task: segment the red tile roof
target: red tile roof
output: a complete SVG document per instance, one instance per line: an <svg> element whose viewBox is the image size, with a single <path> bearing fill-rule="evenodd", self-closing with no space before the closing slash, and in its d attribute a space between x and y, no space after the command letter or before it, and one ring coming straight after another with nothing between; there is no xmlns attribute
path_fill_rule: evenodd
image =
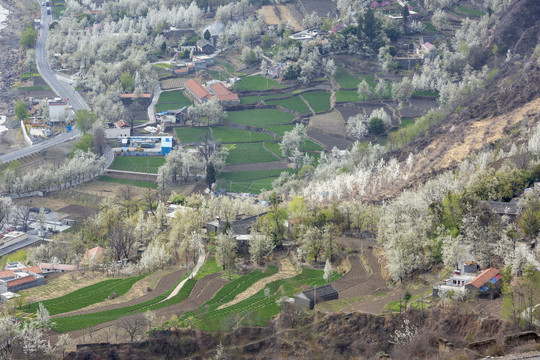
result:
<svg viewBox="0 0 540 360"><path fill-rule="evenodd" d="M32 266L34 267L30 267L19 269L17 270L21 270L28 271L35 273L36 274L41 274L42 272L41 268L38 266Z"/></svg>
<svg viewBox="0 0 540 360"><path fill-rule="evenodd" d="M210 87L216 94L217 99L220 101L228 101L239 100L238 95L232 92L221 83L215 83L210 86Z"/></svg>
<svg viewBox="0 0 540 360"><path fill-rule="evenodd" d="M494 268L490 268L483 271L477 276L472 280L465 285L471 285L477 288L480 288L486 283L490 280L498 275L499 275L499 270L498 270Z"/></svg>
<svg viewBox="0 0 540 360"><path fill-rule="evenodd" d="M127 122L123 120L119 120L119 121L115 123L115 124L117 128L121 128L129 126Z"/></svg>
<svg viewBox="0 0 540 360"><path fill-rule="evenodd" d="M72 271L77 270L77 267L73 265L63 264L42 263L41 264L40 262L39 267L43 270L55 270Z"/></svg>
<svg viewBox="0 0 540 360"><path fill-rule="evenodd" d="M187 89L199 99L199 101L205 101L211 98L211 96L210 92L203 87L200 83L192 79L189 79L185 84L186 89Z"/></svg>
<svg viewBox="0 0 540 360"><path fill-rule="evenodd" d="M0 271L0 279L11 277L15 276L14 275L14 271L12 270L7 270L3 271Z"/></svg>
<svg viewBox="0 0 540 360"><path fill-rule="evenodd" d="M93 248L88 250L86 253L85 258L84 260L89 261L99 261L103 255L104 253L104 248L98 246L98 247Z"/></svg>
<svg viewBox="0 0 540 360"><path fill-rule="evenodd" d="M188 69L186 68L182 68L178 69L175 69L174 72L178 74L183 73L188 73Z"/></svg>
<svg viewBox="0 0 540 360"><path fill-rule="evenodd" d="M17 286L22 284L31 282L36 280L35 279L34 276L27 276L25 277L16 279L8 281L7 283L8 289L12 287Z"/></svg>

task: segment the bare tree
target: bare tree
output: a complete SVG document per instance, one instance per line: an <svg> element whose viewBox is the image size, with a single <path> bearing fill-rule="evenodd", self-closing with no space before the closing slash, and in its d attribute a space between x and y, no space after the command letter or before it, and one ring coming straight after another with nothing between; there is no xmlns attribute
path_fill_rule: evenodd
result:
<svg viewBox="0 0 540 360"><path fill-rule="evenodd" d="M21 205L16 208L15 216L16 218L16 223L21 226L22 226L24 233L28 230L30 219L31 212L30 210L31 208L27 205Z"/></svg>
<svg viewBox="0 0 540 360"><path fill-rule="evenodd" d="M123 317L120 321L118 326L122 329L128 334L130 338L130 342L134 342L135 338L143 334L148 325L148 321L145 315L139 313L133 316Z"/></svg>
<svg viewBox="0 0 540 360"><path fill-rule="evenodd" d="M120 260L123 258L128 259L134 246L136 242L136 237L134 233L134 229L127 224L120 223L113 227L109 234L110 242L110 246L114 256L116 260Z"/></svg>

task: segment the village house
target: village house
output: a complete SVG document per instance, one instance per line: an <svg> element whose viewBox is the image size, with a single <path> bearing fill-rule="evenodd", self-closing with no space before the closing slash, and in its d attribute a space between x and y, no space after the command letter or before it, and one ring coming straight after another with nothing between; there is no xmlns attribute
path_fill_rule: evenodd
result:
<svg viewBox="0 0 540 360"><path fill-rule="evenodd" d="M32 266L34 267L19 268L11 270L0 271L0 299L7 299L13 297L9 293L15 293L22 290L42 285L45 284L41 269L37 266Z"/></svg>
<svg viewBox="0 0 540 360"><path fill-rule="evenodd" d="M437 56L437 47L434 45L428 42L424 42L423 38L421 38L420 37L419 44L416 48L416 53L419 57L423 59L428 58L433 58Z"/></svg>
<svg viewBox="0 0 540 360"><path fill-rule="evenodd" d="M239 105L240 101L238 95L232 92L220 82L215 82L209 86L209 91L213 94L220 104L225 105Z"/></svg>
<svg viewBox="0 0 540 360"><path fill-rule="evenodd" d="M313 309L316 304L322 302L326 301L335 300L339 298L339 292L330 284L326 285L305 291L299 294L294 295L294 302L297 306L308 309Z"/></svg>
<svg viewBox="0 0 540 360"><path fill-rule="evenodd" d="M185 84L185 91L187 96L193 99L199 103L203 103L209 100L212 96L210 92L201 85L197 80L189 79Z"/></svg>
<svg viewBox="0 0 540 360"><path fill-rule="evenodd" d="M107 128L105 130L105 137L108 139L115 139L121 137L129 137L131 134L131 128L127 122L123 120L119 120L119 121L111 125Z"/></svg>
<svg viewBox="0 0 540 360"><path fill-rule="evenodd" d="M209 55L215 52L215 44L212 38L211 38L207 40L205 39L201 39L197 41L197 52L203 53Z"/></svg>
<svg viewBox="0 0 540 360"><path fill-rule="evenodd" d="M480 297L489 297L492 299L498 296L502 287L500 271L494 268L489 268L477 274L477 266L475 263L463 264L462 270L454 270L449 279L444 280L444 284L433 286L433 297L442 297L451 292L464 296L471 295L477 295Z"/></svg>
<svg viewBox="0 0 540 360"><path fill-rule="evenodd" d="M236 220L228 220L230 221L219 219L219 218L212 222L208 222L206 226L207 234L210 234L211 232L218 233L223 231L226 226L230 226L231 231L235 235L247 235L251 233L251 229L259 218L267 214L267 211L259 214L251 216L237 215Z"/></svg>
<svg viewBox="0 0 540 360"><path fill-rule="evenodd" d="M43 274L54 273L62 273L72 271L74 271L78 269L76 265L63 264L45 263L41 263L37 265L41 270Z"/></svg>

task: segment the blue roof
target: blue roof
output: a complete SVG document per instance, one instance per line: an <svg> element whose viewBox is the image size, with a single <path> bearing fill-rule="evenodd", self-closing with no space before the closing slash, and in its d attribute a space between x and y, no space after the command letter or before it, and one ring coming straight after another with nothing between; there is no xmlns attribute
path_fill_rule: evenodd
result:
<svg viewBox="0 0 540 360"><path fill-rule="evenodd" d="M494 284L499 280L496 278L492 278L491 280L490 278L490 282Z"/></svg>
<svg viewBox="0 0 540 360"><path fill-rule="evenodd" d="M485 291L489 290L489 288L484 286L479 289L481 293L482 292L487 292Z"/></svg>

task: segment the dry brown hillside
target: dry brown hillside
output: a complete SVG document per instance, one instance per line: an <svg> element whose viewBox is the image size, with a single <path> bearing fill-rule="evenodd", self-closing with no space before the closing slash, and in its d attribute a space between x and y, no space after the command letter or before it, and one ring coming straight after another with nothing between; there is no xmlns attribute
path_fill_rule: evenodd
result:
<svg viewBox="0 0 540 360"><path fill-rule="evenodd" d="M483 148L495 146L502 139L506 142L518 133L517 129L531 129L540 119L540 63L534 57L533 52L540 39L540 0L517 0L511 5L491 34L489 43L485 46L486 58L491 69L495 67L495 57L490 54L495 44L499 47L497 60L498 71L486 84L485 88L471 95L467 101L452 114L404 148L398 155L404 161L410 152L416 153L415 180L421 181L446 169L453 168L473 153ZM513 53L512 60L505 62L507 48Z"/></svg>

